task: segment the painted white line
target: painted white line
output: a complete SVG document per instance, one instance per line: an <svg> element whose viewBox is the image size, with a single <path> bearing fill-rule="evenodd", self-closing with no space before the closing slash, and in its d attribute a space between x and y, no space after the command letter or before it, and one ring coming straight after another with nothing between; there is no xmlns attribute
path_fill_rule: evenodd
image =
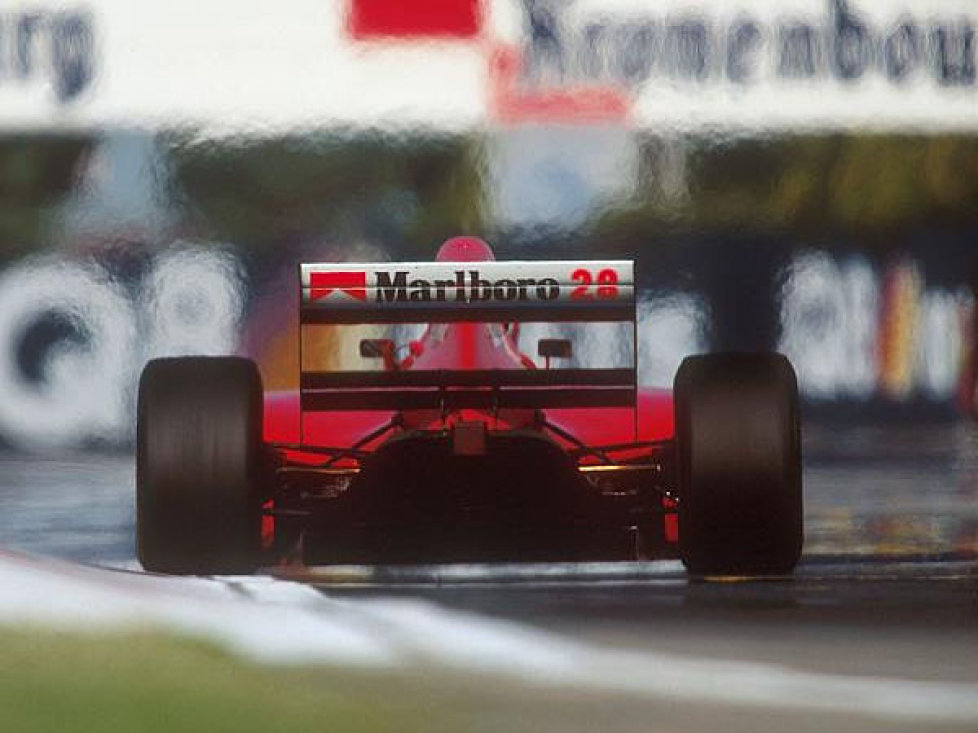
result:
<svg viewBox="0 0 978 733"><path fill-rule="evenodd" d="M519 624L455 611L422 600L330 598L307 586L266 577L170 578L90 568L0 552L0 622L36 624L64 629L115 631L152 628L204 636L250 658L278 663L316 663L410 669L421 663L508 678L532 685L566 687L654 698L777 709L837 712L894 720L934 723L978 723L978 685L820 674L770 664L711 660L666 653L611 650Z"/></svg>
<svg viewBox="0 0 978 733"><path fill-rule="evenodd" d="M171 578L103 570L0 552L0 622L29 624L67 630L128 631L144 629L160 629L211 639L249 657L284 662L302 661L370 665L397 663L387 643L348 613L323 614L319 609L311 610L289 598L279 602L243 602L240 594L229 583L203 578Z"/></svg>

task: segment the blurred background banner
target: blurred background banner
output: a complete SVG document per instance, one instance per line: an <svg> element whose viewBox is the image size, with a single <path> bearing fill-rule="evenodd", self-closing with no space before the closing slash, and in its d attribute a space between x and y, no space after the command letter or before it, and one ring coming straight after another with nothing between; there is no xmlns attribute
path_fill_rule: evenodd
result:
<svg viewBox="0 0 978 733"><path fill-rule="evenodd" d="M809 416L930 415L950 419L973 410L974 292L978 277L978 81L975 76L978 6L971 0L711 0L707 2L616 0L294 0L133 2L96 0L85 2L8 2L0 6L0 441L11 446L125 445L132 439L134 392L140 368L153 355L243 352L259 361L268 388L289 388L296 380L296 262L431 258L442 239L461 232L484 235L504 258L635 257L641 296L640 377L645 384L668 385L683 353L714 349L783 349L796 363Z"/></svg>
<svg viewBox="0 0 978 733"><path fill-rule="evenodd" d="M422 126L449 131L518 120L617 119L639 128L681 132L722 130L750 134L771 131L870 129L893 131L976 130L975 36L978 10L970 0L934 0L907 5L900 0L735 0L645 2L637 0L416 0L405 4L371 0L253 0L246 5L230 0L177 0L145 6L121 0L92 0L78 3L4 3L0 126L6 129L78 130L112 126L170 129L190 126L215 132L264 134L315 129Z"/></svg>

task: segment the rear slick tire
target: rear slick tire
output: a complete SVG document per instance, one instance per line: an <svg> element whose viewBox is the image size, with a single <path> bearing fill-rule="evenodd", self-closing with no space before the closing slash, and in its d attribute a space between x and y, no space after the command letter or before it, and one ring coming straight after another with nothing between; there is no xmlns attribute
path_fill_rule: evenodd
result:
<svg viewBox="0 0 978 733"><path fill-rule="evenodd" d="M681 559L689 572L696 575L771 575L791 573L800 558L803 539L803 511L799 415L797 381L791 363L782 355L774 353L747 354L729 353L686 357L676 375L674 386L679 495L679 542Z"/></svg>
<svg viewBox="0 0 978 733"><path fill-rule="evenodd" d="M264 472L262 433L262 384L256 365L249 360L235 357L181 357L151 360L140 378L137 417L136 533L138 558L146 570L174 574L237 574L253 572L260 562L262 483Z"/></svg>

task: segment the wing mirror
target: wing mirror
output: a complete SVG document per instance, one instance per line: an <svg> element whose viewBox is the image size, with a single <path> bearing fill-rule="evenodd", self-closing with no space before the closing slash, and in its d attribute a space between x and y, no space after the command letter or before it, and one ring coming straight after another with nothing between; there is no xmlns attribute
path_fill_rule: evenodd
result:
<svg viewBox="0 0 978 733"><path fill-rule="evenodd" d="M393 354L394 348L394 342L389 339L362 339L359 343L359 353L362 358L384 358Z"/></svg>
<svg viewBox="0 0 978 733"><path fill-rule="evenodd" d="M550 362L551 358L567 359L571 358L573 353L572 342L567 339L540 339L538 342L538 355L545 358L545 367L550 368Z"/></svg>

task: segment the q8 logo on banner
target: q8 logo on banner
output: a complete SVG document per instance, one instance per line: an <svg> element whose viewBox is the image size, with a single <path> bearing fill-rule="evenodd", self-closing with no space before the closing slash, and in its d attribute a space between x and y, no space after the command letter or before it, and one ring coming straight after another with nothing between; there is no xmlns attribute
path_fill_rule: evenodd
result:
<svg viewBox="0 0 978 733"><path fill-rule="evenodd" d="M233 353L243 302L243 281L237 261L226 253L181 248L158 257L132 289L99 264L45 259L21 262L0 275L0 438L20 447L60 447L94 442L117 443L132 437L135 385L145 361L161 355Z"/></svg>

